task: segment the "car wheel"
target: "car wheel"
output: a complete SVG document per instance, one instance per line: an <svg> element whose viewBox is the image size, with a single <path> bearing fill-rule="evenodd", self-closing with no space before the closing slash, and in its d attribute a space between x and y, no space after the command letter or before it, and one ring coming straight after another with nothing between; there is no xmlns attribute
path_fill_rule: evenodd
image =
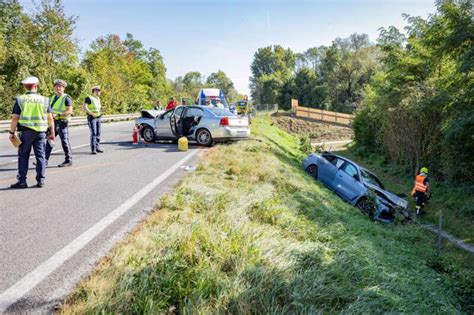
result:
<svg viewBox="0 0 474 315"><path fill-rule="evenodd" d="M156 136L154 130L150 126L146 126L142 128L142 138L143 138L145 142L155 142L156 138Z"/></svg>
<svg viewBox="0 0 474 315"><path fill-rule="evenodd" d="M373 203L371 202L366 198L363 198L357 202L356 207L364 213L372 217L375 209Z"/></svg>
<svg viewBox="0 0 474 315"><path fill-rule="evenodd" d="M213 142L212 136L210 132L208 130L204 129L201 129L197 131L196 136L196 140L198 144L206 146L212 146Z"/></svg>
<svg viewBox="0 0 474 315"><path fill-rule="evenodd" d="M312 177L316 179L317 179L318 171L317 165L313 164L312 164L308 166L305 171L306 171L306 173L310 175Z"/></svg>

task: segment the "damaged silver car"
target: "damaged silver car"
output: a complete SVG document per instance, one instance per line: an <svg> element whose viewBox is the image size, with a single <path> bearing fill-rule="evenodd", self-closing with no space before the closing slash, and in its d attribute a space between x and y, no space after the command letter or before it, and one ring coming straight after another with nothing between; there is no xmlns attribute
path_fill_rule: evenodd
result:
<svg viewBox="0 0 474 315"><path fill-rule="evenodd" d="M210 106L192 105L185 105L166 111L143 110L140 118L136 119L136 124L139 128L141 137L147 142L153 142L159 140L171 140L176 141L179 137L183 136L187 137L190 141L196 141L199 145L211 146L216 142L221 142L233 140L247 139L250 135L250 130L248 117L235 115L227 109L218 108Z"/></svg>

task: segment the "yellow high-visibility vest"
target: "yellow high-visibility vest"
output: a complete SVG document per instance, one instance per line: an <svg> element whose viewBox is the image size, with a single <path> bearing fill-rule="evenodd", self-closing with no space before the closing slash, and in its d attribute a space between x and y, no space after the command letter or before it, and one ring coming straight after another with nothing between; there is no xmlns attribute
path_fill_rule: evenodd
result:
<svg viewBox="0 0 474 315"><path fill-rule="evenodd" d="M17 97L18 104L21 110L19 121L20 125L39 132L46 132L48 128L47 117L47 111L49 104L49 99L45 97L38 94L25 94Z"/></svg>
<svg viewBox="0 0 474 315"><path fill-rule="evenodd" d="M51 99L51 104L52 112L55 116L56 121L57 120L65 120L69 121L71 117L65 117L61 115L66 111L66 108L65 101L68 96L67 94L62 94L64 95L59 96L53 104L53 102L56 95L54 95Z"/></svg>
<svg viewBox="0 0 474 315"><path fill-rule="evenodd" d="M100 98L98 97L89 96L90 101L91 99L91 104L88 104L88 107L89 111L97 115L100 115L101 113L101 105Z"/></svg>

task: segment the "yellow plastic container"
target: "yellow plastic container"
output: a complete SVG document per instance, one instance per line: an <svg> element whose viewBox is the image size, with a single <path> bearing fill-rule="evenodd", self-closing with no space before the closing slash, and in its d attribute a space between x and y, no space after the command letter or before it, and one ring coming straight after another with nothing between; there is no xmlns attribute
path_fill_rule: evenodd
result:
<svg viewBox="0 0 474 315"><path fill-rule="evenodd" d="M179 138L178 141L178 151L187 151L188 149L188 142L187 138L183 136L184 137Z"/></svg>

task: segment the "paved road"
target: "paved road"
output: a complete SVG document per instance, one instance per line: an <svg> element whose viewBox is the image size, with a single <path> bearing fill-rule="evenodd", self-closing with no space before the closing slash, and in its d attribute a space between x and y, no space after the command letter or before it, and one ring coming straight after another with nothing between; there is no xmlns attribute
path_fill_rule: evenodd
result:
<svg viewBox="0 0 474 315"><path fill-rule="evenodd" d="M169 190L185 172L180 166L194 164L199 150L193 146L189 152L176 152L176 145L163 143L146 146L133 146L130 141L133 122L103 124L104 154L90 155L87 126L71 128L71 142L73 147L74 165L68 168L47 167L45 188L30 188L23 190L11 190L7 187L16 180L15 150L10 149L5 134L0 135L0 192L0 312L50 312L74 286L114 244L146 215L161 194ZM64 158L62 152L51 156L50 165L58 165ZM35 184L35 172L31 165L28 180L31 185Z"/></svg>

